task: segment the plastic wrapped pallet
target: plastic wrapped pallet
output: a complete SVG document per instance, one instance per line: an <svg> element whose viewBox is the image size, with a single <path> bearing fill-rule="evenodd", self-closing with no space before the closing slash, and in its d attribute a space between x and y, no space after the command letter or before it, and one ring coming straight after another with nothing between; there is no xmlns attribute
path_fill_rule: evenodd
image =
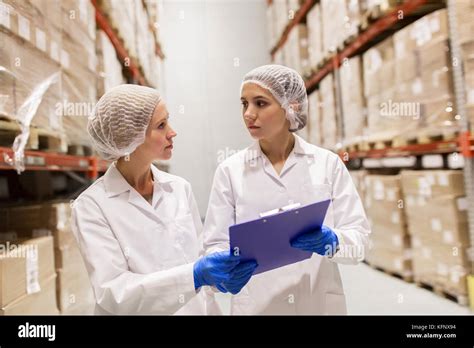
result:
<svg viewBox="0 0 474 348"><path fill-rule="evenodd" d="M98 97L102 96L106 92L113 87L126 82L122 73L122 65L117 57L115 49L106 34L101 30L99 30L97 36L97 41L98 65L99 73L97 93Z"/></svg>
<svg viewBox="0 0 474 348"><path fill-rule="evenodd" d="M43 149L51 151L66 152L68 143L74 145L89 145L86 129L87 118L96 100L95 12L90 2L77 0L59 1L55 0L47 1L20 1L4 0L0 5L2 12L0 39L0 64L3 68L0 74L0 112L5 116L20 121L23 126L21 137L32 140L32 136L40 136L37 147L27 147L35 149ZM22 154L25 146L14 147L15 155L14 164L18 171L23 170ZM15 84L14 92L11 87Z"/></svg>
<svg viewBox="0 0 474 348"><path fill-rule="evenodd" d="M354 36L358 34L361 18L362 13L359 0L345 0L345 4L347 15L344 19L345 24L344 25L344 39Z"/></svg>
<svg viewBox="0 0 474 348"><path fill-rule="evenodd" d="M390 37L363 53L364 88L364 93L366 97L378 94L385 89L392 88L394 85L394 47L392 38Z"/></svg>
<svg viewBox="0 0 474 348"><path fill-rule="evenodd" d="M364 204L371 226L371 242L372 246L367 256L367 261L373 265L406 277L412 277L410 238L408 234L406 220L403 208L403 198L400 179L400 175L367 175L365 178L365 193Z"/></svg>
<svg viewBox="0 0 474 348"><path fill-rule="evenodd" d="M288 37L286 45L288 45L289 57L288 66L294 69L302 76L309 68L308 50L307 27L303 24L299 24L293 28Z"/></svg>
<svg viewBox="0 0 474 348"><path fill-rule="evenodd" d="M53 242L52 237L42 237L26 240L16 240L7 238L0 243L1 252L0 259L0 314L6 315L19 314L58 314L54 289L54 282L56 275L54 265ZM9 237L6 235L2 235L2 237Z"/></svg>
<svg viewBox="0 0 474 348"><path fill-rule="evenodd" d="M320 82L321 110L321 120L322 146L329 149L334 149L338 141L337 126L337 111L336 106L334 84L333 75L329 74Z"/></svg>
<svg viewBox="0 0 474 348"><path fill-rule="evenodd" d="M319 146L322 144L321 129L321 119L322 115L320 94L318 90L314 90L308 97L309 111L309 117L307 127L306 125L307 131L307 138L309 143Z"/></svg>
<svg viewBox="0 0 474 348"><path fill-rule="evenodd" d="M136 59L138 58L137 51L137 42L135 36L135 25L136 21L135 10L135 0L123 0L119 2L111 0L101 0L101 6L110 19L111 23L117 30L119 35L123 41L125 47L130 56Z"/></svg>
<svg viewBox="0 0 474 348"><path fill-rule="evenodd" d="M346 4L345 0L320 0L321 6L323 30L323 54L326 54L330 52L335 52L338 47L345 39L345 20L348 18Z"/></svg>
<svg viewBox="0 0 474 348"><path fill-rule="evenodd" d="M309 62L310 68L314 69L319 64L323 57L322 32L321 5L318 3L313 6L313 7L307 14L308 40L308 46Z"/></svg>
<svg viewBox="0 0 474 348"><path fill-rule="evenodd" d="M408 221L408 227L413 242L414 252L413 257L415 278L422 282L440 287L447 292L457 295L466 294L466 279L464 275L468 274L469 266L465 253L469 242L468 235L467 206L468 206L464 191L463 172L451 170L433 170L431 171L402 171L402 184L405 197L405 209Z"/></svg>
<svg viewBox="0 0 474 348"><path fill-rule="evenodd" d="M272 1L272 3L274 7L274 14L275 24L274 31L275 29L276 40L279 40L283 32L289 21L289 15L288 11L287 2L286 0L274 0L276 1Z"/></svg>
<svg viewBox="0 0 474 348"><path fill-rule="evenodd" d="M362 66L360 57L355 57L344 61L340 69L341 92L344 132L344 139L347 141L352 141L361 138L364 134L364 130L366 126L365 101L363 94L362 70Z"/></svg>

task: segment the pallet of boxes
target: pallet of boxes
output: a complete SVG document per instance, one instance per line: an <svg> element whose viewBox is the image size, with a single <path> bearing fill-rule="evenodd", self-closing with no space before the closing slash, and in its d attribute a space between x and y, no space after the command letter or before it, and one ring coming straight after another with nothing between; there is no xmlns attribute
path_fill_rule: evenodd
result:
<svg viewBox="0 0 474 348"><path fill-rule="evenodd" d="M0 127L3 134L1 141L3 146L12 146L14 137L23 131L29 141L25 148L64 153L79 149L77 154L81 155L90 150L86 129L87 118L96 100L95 10L89 1L71 0L64 1L54 0L1 0L0 5L0 115L2 123ZM20 129L17 123L27 126ZM25 130L29 130L29 137Z"/></svg>
<svg viewBox="0 0 474 348"><path fill-rule="evenodd" d="M469 272L469 263L466 253L469 246L467 208L467 200L465 196L463 175L462 171L450 170L425 170L421 171L402 171L401 174L406 216L413 249L413 265L414 279L417 284L429 289L446 298L453 299L460 304L467 305L467 289L466 276Z"/></svg>
<svg viewBox="0 0 474 348"><path fill-rule="evenodd" d="M452 72L452 62L450 48L448 20L446 9L440 9L421 18L405 28L394 34L394 40L396 56L396 99L398 106L413 105L419 108L418 119L413 120L410 114L402 114L403 118L412 122L414 126L404 131L403 137L409 142L426 143L441 140L450 140L456 137L460 130L460 120L456 116L456 110Z"/></svg>
<svg viewBox="0 0 474 348"><path fill-rule="evenodd" d="M375 268L383 271L388 274L396 276L406 281L412 281L413 272L412 269L412 257L411 247L403 205L403 196L401 186L401 179L400 175L367 175L365 178L365 191L364 204L371 227L371 246L366 256L366 262Z"/></svg>
<svg viewBox="0 0 474 348"><path fill-rule="evenodd" d="M12 266L3 267L2 271L8 270L10 278L3 276L0 288L5 289L14 284L22 284L17 290L22 292L25 301L33 305L20 307L22 311L10 309L4 314L53 314L55 310L62 314L92 314L95 303L87 271L71 230L71 210L69 202L52 202L34 205L0 208L1 224L0 236L7 242L25 241L26 244L40 244L36 269L39 274L39 288L54 294L54 300L45 294L39 295L29 291L27 278L21 280L20 278L28 277L29 268L32 264L27 259L15 264L9 261ZM50 306L45 307L36 301L45 301L46 296ZM10 281L12 277L19 277L19 280ZM2 301L2 306L6 304ZM50 308L54 305L54 310Z"/></svg>

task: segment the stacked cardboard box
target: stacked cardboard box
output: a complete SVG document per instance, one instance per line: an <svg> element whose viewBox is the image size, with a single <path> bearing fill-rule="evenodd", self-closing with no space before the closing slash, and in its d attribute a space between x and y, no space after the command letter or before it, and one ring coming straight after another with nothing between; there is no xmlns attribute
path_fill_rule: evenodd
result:
<svg viewBox="0 0 474 348"><path fill-rule="evenodd" d="M341 93L344 133L344 139L347 141L351 141L356 140L362 137L366 126L365 101L363 94L362 69L362 65L360 57L355 57L344 61L340 69Z"/></svg>
<svg viewBox="0 0 474 348"><path fill-rule="evenodd" d="M470 122L471 128L471 133L474 133L474 34L474 2L467 0L461 0L456 2L456 11L460 41L463 58L464 71L466 91L466 96L467 106L466 104L467 117Z"/></svg>
<svg viewBox="0 0 474 348"><path fill-rule="evenodd" d="M97 89L97 93L98 97L102 96L106 92L113 87L126 82L122 73L122 65L117 56L115 49L106 34L100 29L97 34L97 45L98 67L99 75Z"/></svg>
<svg viewBox="0 0 474 348"><path fill-rule="evenodd" d="M48 131L59 138L66 138L60 151L67 151L66 140L69 144L80 145L89 145L85 127L89 113L96 101L95 11L91 3L79 0L57 1L25 0L21 1L5 0L0 5L2 12L0 39L1 45L0 64L8 74L0 74L1 84L0 112L13 119L17 119L26 124L30 123ZM27 101L31 102L31 108L21 107ZM38 103L38 109L34 108L34 103ZM35 98L27 99L34 93Z"/></svg>
<svg viewBox="0 0 474 348"><path fill-rule="evenodd" d="M401 187L401 179L399 175L367 175L365 178L365 197L364 199L365 207L371 226L371 248L366 258L369 263L373 265L398 274L404 277L412 277L412 271L410 241L403 207L403 197Z"/></svg>
<svg viewBox="0 0 474 348"><path fill-rule="evenodd" d="M439 287L450 293L457 295L463 295L467 294L466 285L466 276L469 272L469 263L466 256L466 251L469 241L468 236L467 201L465 197L463 175L462 171L446 170L434 170L430 171L402 171L402 185L404 193L405 209L408 221L408 228L412 239L413 251L413 266L415 278L423 282Z"/></svg>
<svg viewBox="0 0 474 348"><path fill-rule="evenodd" d="M288 37L288 39L285 45L285 49L288 54L285 55L286 63L287 66L294 69L301 75L308 71L309 67L307 28L305 24L299 24L293 28Z"/></svg>
<svg viewBox="0 0 474 348"><path fill-rule="evenodd" d="M55 265L57 273L57 294L59 311L63 314L88 314L92 313L94 305L93 295L86 269L71 230L71 211L69 202L53 202L39 205L23 206L4 208L0 209L0 232L11 239L49 235L53 236Z"/></svg>
<svg viewBox="0 0 474 348"><path fill-rule="evenodd" d="M312 144L320 146L322 144L321 127L321 118L322 114L320 94L318 90L315 90L308 96L309 112L308 122L306 127L307 131L307 140Z"/></svg>
<svg viewBox="0 0 474 348"><path fill-rule="evenodd" d="M58 314L55 289L56 284L55 281L56 276L54 264L53 242L52 237L41 237L27 240L5 241L0 242L0 315L51 314Z"/></svg>
<svg viewBox="0 0 474 348"><path fill-rule="evenodd" d="M154 28L158 27L158 14L159 4L154 1L143 2L143 1L126 0L118 2L111 0L103 0L100 3L102 9L107 15L110 20L113 27L117 29L118 35L121 39L129 55L128 58L140 67L148 83L156 88L159 83L157 78L158 74L156 70L156 57L155 50L157 38L155 34ZM151 12L151 17L148 11L149 8Z"/></svg>
<svg viewBox="0 0 474 348"><path fill-rule="evenodd" d="M322 31L322 16L320 3L316 3L307 15L308 37L309 65L314 70L323 58Z"/></svg>
<svg viewBox="0 0 474 348"><path fill-rule="evenodd" d="M413 105L414 115L405 119L410 126L407 130L412 131L426 130L431 131L457 130L459 126L455 111L450 52L448 37L448 23L446 9L442 9L429 14L396 33L394 36L396 63L395 73L397 84L396 102L400 105Z"/></svg>
<svg viewBox="0 0 474 348"><path fill-rule="evenodd" d="M385 132L387 129L394 133L398 130L403 123L398 116L397 113L393 113L391 108L394 98L395 77L394 68L394 54L393 39L389 37L363 54L364 88L364 94L367 99L367 106L368 118L367 116L368 131L371 135Z"/></svg>
<svg viewBox="0 0 474 348"><path fill-rule="evenodd" d="M60 70L60 56L58 31L55 25L60 19L60 14L51 3L51 16L49 21L39 14L37 9L28 2L2 1L0 7L2 14L0 24L0 65L3 71L0 75L0 113L12 119L18 119L25 123L29 121L33 125L53 131L62 131L62 121L55 111L55 103L59 100L60 90L58 83L52 83L44 94L37 96L41 102L36 113L20 114L20 108L36 87ZM44 4L45 7L50 4Z"/></svg>
<svg viewBox="0 0 474 348"><path fill-rule="evenodd" d="M338 127L337 122L337 115L335 91L333 75L329 73L320 83L320 88L319 90L321 98L321 128L322 146L329 149L334 149L338 141L338 136L337 131Z"/></svg>
<svg viewBox="0 0 474 348"><path fill-rule="evenodd" d="M344 40L351 35L356 35L358 31L358 27L360 19L360 8L357 1L349 0L321 0L321 6L323 31L323 53L326 54L330 52L334 52L339 46L343 45Z"/></svg>
<svg viewBox="0 0 474 348"><path fill-rule="evenodd" d="M289 16L287 0L276 0L271 2L274 9L274 36L276 39L275 44L279 40L283 33L283 32L289 21Z"/></svg>
<svg viewBox="0 0 474 348"><path fill-rule="evenodd" d="M355 186L362 201L363 202L365 201L366 187L366 179L365 179L368 174L369 173L365 170L351 170L350 173L353 182Z"/></svg>

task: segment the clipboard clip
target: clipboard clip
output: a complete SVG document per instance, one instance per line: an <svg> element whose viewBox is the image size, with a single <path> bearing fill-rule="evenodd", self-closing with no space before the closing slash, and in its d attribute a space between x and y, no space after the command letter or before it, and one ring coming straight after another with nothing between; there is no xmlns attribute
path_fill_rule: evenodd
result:
<svg viewBox="0 0 474 348"><path fill-rule="evenodd" d="M262 218L277 214L282 212L291 210L299 208L302 205L299 203L293 203L286 206L279 208L274 209L269 211L260 213L260 218Z"/></svg>

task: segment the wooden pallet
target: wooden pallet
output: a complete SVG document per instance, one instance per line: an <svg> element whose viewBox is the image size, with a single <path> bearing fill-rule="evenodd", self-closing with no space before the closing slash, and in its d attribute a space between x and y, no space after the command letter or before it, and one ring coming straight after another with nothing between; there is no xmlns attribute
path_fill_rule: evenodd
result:
<svg viewBox="0 0 474 348"><path fill-rule="evenodd" d="M80 145L68 145L68 148L67 153L71 155L80 156L91 156L93 153L93 151L91 147L90 146Z"/></svg>
<svg viewBox="0 0 474 348"><path fill-rule="evenodd" d="M460 294L452 289L446 289L443 285L435 283L429 280L415 276L414 283L419 287L432 292L443 298L453 301L463 306L467 306L469 303L468 295L464 294Z"/></svg>
<svg viewBox="0 0 474 348"><path fill-rule="evenodd" d="M381 18L395 9L398 5L402 3L402 1L398 0L400 1L393 1L393 4L387 8L383 9L381 5L375 5L373 6L364 13L362 14L360 22L359 29L362 31L366 30L369 26L371 24L375 22Z"/></svg>
<svg viewBox="0 0 474 348"><path fill-rule="evenodd" d="M411 272L412 271L408 272L402 273L391 270L389 270L374 264L367 261L363 261L372 268L376 270L384 273L393 277L395 277L409 283L413 282L413 276Z"/></svg>
<svg viewBox="0 0 474 348"><path fill-rule="evenodd" d="M30 134L25 149L28 150L38 150L48 152L54 152L63 153L67 152L67 145L64 137L59 133L53 132L42 128L31 126L30 129ZM21 128L17 122L3 117L0 121L0 146L7 147L11 147L15 139L21 132Z"/></svg>
<svg viewBox="0 0 474 348"><path fill-rule="evenodd" d="M444 141L449 141L457 139L459 135L459 130L448 129L450 130L436 129L438 130L423 130L415 132L410 133L406 133L397 137L396 141L399 146L403 146L415 144L427 144L435 142Z"/></svg>

